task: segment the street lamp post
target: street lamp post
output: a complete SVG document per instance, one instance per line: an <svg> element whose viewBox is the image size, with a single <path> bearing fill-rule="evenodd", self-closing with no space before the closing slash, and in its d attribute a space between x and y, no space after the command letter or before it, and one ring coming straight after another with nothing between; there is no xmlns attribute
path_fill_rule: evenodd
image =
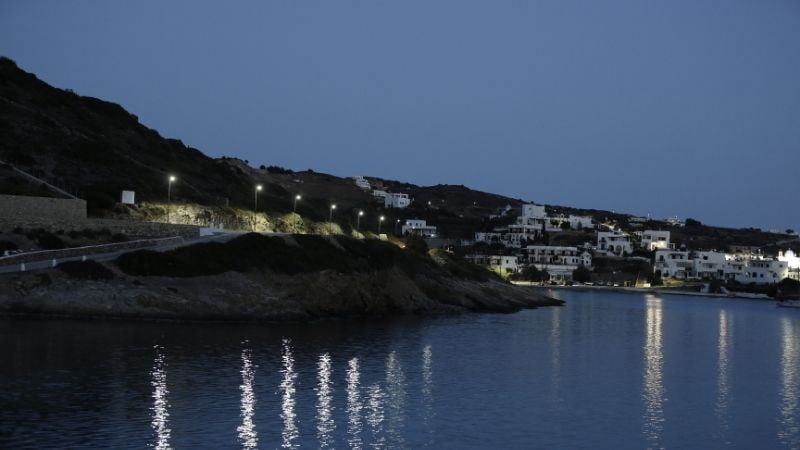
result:
<svg viewBox="0 0 800 450"><path fill-rule="evenodd" d="M380 235L381 227L382 223L385 219L384 215L379 217L378 226L378 235Z"/></svg>
<svg viewBox="0 0 800 450"><path fill-rule="evenodd" d="M296 212L297 202L299 200L301 200L301 194L300 196L299 194L294 197L293 208L293 212L297 213Z"/></svg>
<svg viewBox="0 0 800 450"><path fill-rule="evenodd" d="M336 204L332 204L330 207L329 214L329 222L332 222L332 216L333 212L336 208Z"/></svg>
<svg viewBox="0 0 800 450"><path fill-rule="evenodd" d="M262 189L263 188L260 184L256 186L254 192L254 211L257 212L257 208L258 194Z"/></svg>
<svg viewBox="0 0 800 450"><path fill-rule="evenodd" d="M357 221L357 230L360 230L360 222L361 218L364 214L363 210L358 212Z"/></svg>
<svg viewBox="0 0 800 450"><path fill-rule="evenodd" d="M168 178L168 208L167 213L168 223L171 223L170 212L171 214L171 187L172 183L176 181L176 177L172 175L171 174Z"/></svg>
<svg viewBox="0 0 800 450"><path fill-rule="evenodd" d="M397 219L395 223L394 230L395 235L399 234L398 233L398 228L400 221L400 219Z"/></svg>

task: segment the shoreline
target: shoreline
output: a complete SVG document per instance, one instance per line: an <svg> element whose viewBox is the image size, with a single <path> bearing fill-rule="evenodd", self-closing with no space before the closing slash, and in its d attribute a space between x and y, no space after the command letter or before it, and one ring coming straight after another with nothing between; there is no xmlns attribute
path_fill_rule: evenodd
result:
<svg viewBox="0 0 800 450"><path fill-rule="evenodd" d="M512 284L522 287L529 287L538 290L550 289L553 290L571 290L588 292L591 291L612 292L625 293L639 293L665 295L696 296L696 297L729 298L764 301L778 301L774 298L770 297L765 294L761 294L738 292L731 292L727 294L721 293L708 293L667 288L656 287L642 288L615 286L575 286L553 285L540 285L531 283L515 282Z"/></svg>

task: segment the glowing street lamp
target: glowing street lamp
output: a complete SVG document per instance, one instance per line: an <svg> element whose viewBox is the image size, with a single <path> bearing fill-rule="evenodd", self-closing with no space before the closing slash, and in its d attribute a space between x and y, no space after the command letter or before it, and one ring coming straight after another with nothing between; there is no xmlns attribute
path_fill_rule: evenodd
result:
<svg viewBox="0 0 800 450"><path fill-rule="evenodd" d="M396 219L395 225L394 228L394 232L396 236L398 233L398 231L397 230L400 223L400 219Z"/></svg>
<svg viewBox="0 0 800 450"><path fill-rule="evenodd" d="M379 217L378 226L378 235L380 235L381 227L382 223L385 219L384 215Z"/></svg>
<svg viewBox="0 0 800 450"><path fill-rule="evenodd" d="M360 228L360 222L361 218L364 214L363 210L358 212L357 221L357 230L361 229Z"/></svg>
<svg viewBox="0 0 800 450"><path fill-rule="evenodd" d="M174 175L170 175L168 178L168 208L167 213L168 223L171 223L170 217L171 203L171 187L172 183L176 181L176 177Z"/></svg>
<svg viewBox="0 0 800 450"><path fill-rule="evenodd" d="M257 211L257 206L258 194L263 188L263 186L259 184L255 186L254 195L254 211L258 212Z"/></svg>
<svg viewBox="0 0 800 450"><path fill-rule="evenodd" d="M336 208L336 204L332 204L330 207L329 214L329 222L332 222L332 216L333 212Z"/></svg>
<svg viewBox="0 0 800 450"><path fill-rule="evenodd" d="M299 194L294 197L293 208L293 212L296 212L296 209L297 201L301 200L301 194L300 196Z"/></svg>

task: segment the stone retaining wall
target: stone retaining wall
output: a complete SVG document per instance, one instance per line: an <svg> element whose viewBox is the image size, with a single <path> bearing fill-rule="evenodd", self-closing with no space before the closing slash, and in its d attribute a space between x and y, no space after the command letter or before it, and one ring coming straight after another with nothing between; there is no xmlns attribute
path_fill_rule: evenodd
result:
<svg viewBox="0 0 800 450"><path fill-rule="evenodd" d="M85 200L26 196L6 195L0 195L0 218L6 220L10 219L22 221L68 221L85 220L87 216Z"/></svg>
<svg viewBox="0 0 800 450"><path fill-rule="evenodd" d="M57 220L21 220L14 217L0 216L0 232L10 232L16 228L20 228L25 231L41 228L54 233L61 231L67 233L71 231L80 231L87 229L97 230L108 229L112 234L121 233L132 239L143 238L154 238L179 236L185 238L192 238L200 236L200 226L150 222L144 222L106 219L86 219L69 221Z"/></svg>

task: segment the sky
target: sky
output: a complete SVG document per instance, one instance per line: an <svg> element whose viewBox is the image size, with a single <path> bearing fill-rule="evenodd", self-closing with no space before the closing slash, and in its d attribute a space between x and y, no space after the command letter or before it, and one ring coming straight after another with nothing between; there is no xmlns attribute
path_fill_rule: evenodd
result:
<svg viewBox="0 0 800 450"><path fill-rule="evenodd" d="M368 175L425 185L456 184L535 202L664 217L690 217L712 225L800 230L800 2L793 0L673 0L656 3L638 0L473 0L175 1L0 1L0 53L54 86L117 102L166 137L177 138L211 156L235 156L259 164L314 170L343 176Z"/></svg>

